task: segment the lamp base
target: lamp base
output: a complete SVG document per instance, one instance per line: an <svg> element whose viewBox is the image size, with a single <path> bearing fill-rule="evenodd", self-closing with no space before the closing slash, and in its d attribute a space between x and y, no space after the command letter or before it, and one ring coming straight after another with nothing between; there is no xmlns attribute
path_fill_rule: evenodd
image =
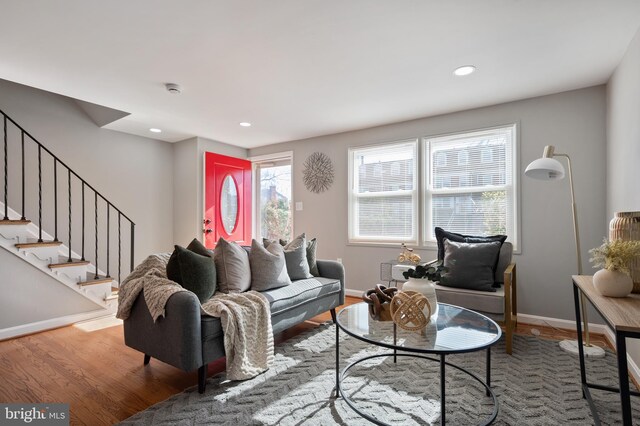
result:
<svg viewBox="0 0 640 426"><path fill-rule="evenodd" d="M587 346L583 344L583 349L585 358L600 358L605 357L605 353L604 349L598 346L593 345ZM573 354L578 355L579 353L578 340L564 340L559 343L560 348L565 351Z"/></svg>

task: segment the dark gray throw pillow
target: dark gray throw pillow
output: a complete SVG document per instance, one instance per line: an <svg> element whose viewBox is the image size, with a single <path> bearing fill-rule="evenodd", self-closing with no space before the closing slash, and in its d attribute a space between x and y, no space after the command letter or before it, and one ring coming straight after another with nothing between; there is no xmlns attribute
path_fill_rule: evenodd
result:
<svg viewBox="0 0 640 426"><path fill-rule="evenodd" d="M493 287L494 281L494 265L496 264L502 242L498 241L483 243L473 243L455 242L444 239L445 254L444 257L444 266L449 270L442 274L441 285L452 287L492 292L497 290Z"/></svg>
<svg viewBox="0 0 640 426"><path fill-rule="evenodd" d="M187 250L189 250L200 255L209 257L213 260L213 252L205 247L198 239L194 238L187 247ZM177 256L172 255L166 267L167 277L173 281L179 282L175 278L179 278L180 274L179 264L177 260Z"/></svg>
<svg viewBox="0 0 640 426"><path fill-rule="evenodd" d="M281 287L292 284L287 271L284 249L280 244L271 244L266 248L255 240L252 240L251 251L249 255L249 260L251 271L251 289L257 291L264 291Z"/></svg>
<svg viewBox="0 0 640 426"><path fill-rule="evenodd" d="M247 291L251 286L251 273L248 255L246 251L241 246L234 242L229 242L220 237L217 243L214 253L214 260L216 265L219 291L226 293L235 293Z"/></svg>
<svg viewBox="0 0 640 426"><path fill-rule="evenodd" d="M198 239L194 238L187 247L187 249L195 253L199 254L203 256L207 256L213 259L213 250L210 250L205 247Z"/></svg>
<svg viewBox="0 0 640 426"><path fill-rule="evenodd" d="M437 242L438 252L438 260L442 261L445 256L445 247L443 242L445 238L453 242L480 243L499 241L501 245L507 239L507 235L481 236L471 236L447 231L439 227L435 227L435 234Z"/></svg>
<svg viewBox="0 0 640 426"><path fill-rule="evenodd" d="M191 291L196 294L201 303L205 302L215 293L217 280L215 262L208 256L203 256L192 251L176 245L174 250L167 265L167 277L171 280L176 282L186 289Z"/></svg>
<svg viewBox="0 0 640 426"><path fill-rule="evenodd" d="M289 276L291 280L296 280L310 278L312 277L307 259L306 240L306 235L303 233L283 247L284 249L286 264Z"/></svg>

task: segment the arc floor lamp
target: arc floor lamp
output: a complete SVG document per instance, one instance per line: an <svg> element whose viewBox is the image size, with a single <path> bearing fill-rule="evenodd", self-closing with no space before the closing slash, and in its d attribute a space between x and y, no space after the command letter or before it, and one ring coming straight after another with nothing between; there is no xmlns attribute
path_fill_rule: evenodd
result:
<svg viewBox="0 0 640 426"><path fill-rule="evenodd" d="M563 157L567 159L572 209L572 213L574 230L576 254L578 270L578 274L582 276L582 268L578 222L572 175L571 162L569 155L565 154L555 153L555 147L551 145L547 145L544 149L542 158L536 159L528 165L525 171L525 175L532 178L540 180L562 180L565 176L565 170L562 164L553 157ZM589 357L602 357L606 354L603 349L590 343L587 309L583 294L581 292L581 307L585 333L584 354ZM578 344L577 340L564 340L560 342L560 347L564 350L571 353L578 354Z"/></svg>

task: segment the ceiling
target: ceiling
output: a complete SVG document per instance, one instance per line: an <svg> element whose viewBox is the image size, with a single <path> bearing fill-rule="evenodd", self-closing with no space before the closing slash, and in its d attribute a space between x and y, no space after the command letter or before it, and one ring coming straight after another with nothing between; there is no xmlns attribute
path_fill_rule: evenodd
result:
<svg viewBox="0 0 640 426"><path fill-rule="evenodd" d="M247 148L363 128L606 83L640 25L640 0L401 0L276 0L187 0L110 0L18 1L2 0L2 23L0 27L0 77L130 114L106 126L115 130L175 142L195 135ZM463 64L475 64L478 72L466 77L455 77L451 71ZM163 88L168 81L182 85L182 95L172 95ZM152 126L164 130L158 135L148 132ZM241 121L252 122L251 128L239 127Z"/></svg>

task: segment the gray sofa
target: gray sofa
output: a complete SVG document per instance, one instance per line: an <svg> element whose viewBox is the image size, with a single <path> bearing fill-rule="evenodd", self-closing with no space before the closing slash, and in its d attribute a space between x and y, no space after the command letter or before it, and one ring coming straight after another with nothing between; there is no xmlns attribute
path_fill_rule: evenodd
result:
<svg viewBox="0 0 640 426"><path fill-rule="evenodd" d="M145 354L144 362L146 366L152 357L185 371L198 370L198 391L203 394L205 388L208 363L225 356L223 334L220 319L206 315L201 315L200 302L193 292L180 292L173 295L168 299L165 309L165 316L160 318L154 324L142 292L134 303L130 316L124 322L125 344ZM323 312L330 311L335 323L335 308L344 303L345 291L345 275L343 265L335 261L318 260L317 263L320 276L296 281L291 285L263 292L270 303L273 334L281 332Z"/></svg>

